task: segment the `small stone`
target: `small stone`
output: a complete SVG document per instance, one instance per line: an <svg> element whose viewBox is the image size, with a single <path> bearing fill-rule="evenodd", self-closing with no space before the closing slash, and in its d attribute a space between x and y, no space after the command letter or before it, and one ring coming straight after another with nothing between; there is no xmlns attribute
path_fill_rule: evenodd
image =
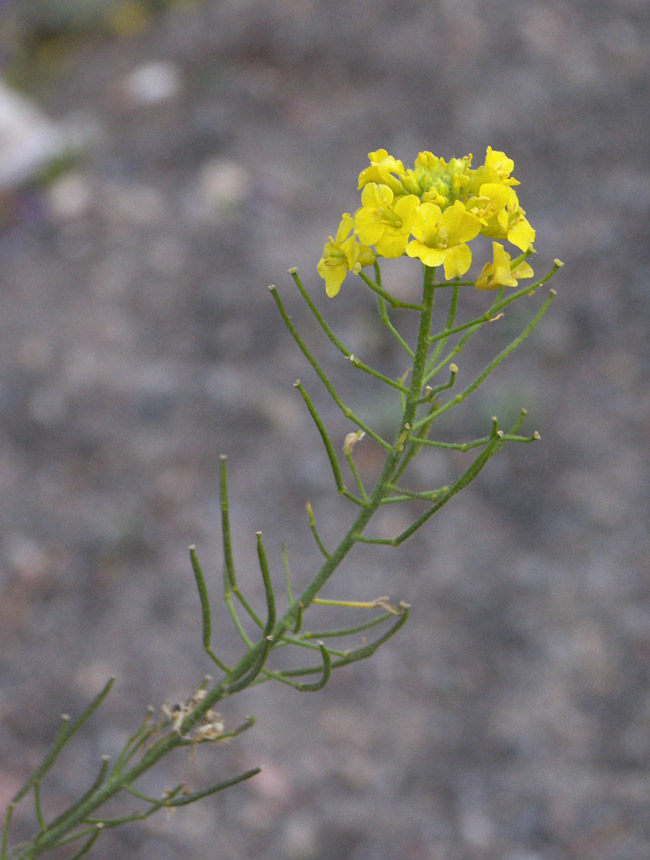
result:
<svg viewBox="0 0 650 860"><path fill-rule="evenodd" d="M176 97L182 91L182 78L180 69L176 64L168 61L157 61L142 65L125 77L122 82L122 89L128 100L134 107L154 105Z"/></svg>
<svg viewBox="0 0 650 860"><path fill-rule="evenodd" d="M242 203L250 196L252 188L252 177L244 167L234 160L227 158L214 158L203 164L199 176L199 182L202 201L207 208L213 211L219 211Z"/></svg>
<svg viewBox="0 0 650 860"><path fill-rule="evenodd" d="M86 215L90 208L92 199L92 192L87 177L78 172L70 172L57 179L49 189L47 196L47 203L51 217L57 221L66 221L78 219Z"/></svg>
<svg viewBox="0 0 650 860"><path fill-rule="evenodd" d="M284 823L283 830L283 846L285 856L294 860L307 860L317 856L319 849L318 830L316 822L312 816L301 813L290 816Z"/></svg>

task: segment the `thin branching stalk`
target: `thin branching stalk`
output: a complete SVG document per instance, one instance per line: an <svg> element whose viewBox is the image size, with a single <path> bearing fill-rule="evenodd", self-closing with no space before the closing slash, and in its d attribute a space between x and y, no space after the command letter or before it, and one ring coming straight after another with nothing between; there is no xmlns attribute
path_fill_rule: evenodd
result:
<svg viewBox="0 0 650 860"><path fill-rule="evenodd" d="M156 798L137 788L137 781L174 750L220 743L239 736L254 724L253 717L228 732L214 707L247 688L274 680L303 693L323 690L335 670L370 657L406 624L411 607L402 601L393 605L387 597L364 600L320 598L323 589L357 544L401 545L476 477L506 443L529 443L540 438L538 433L520 434L525 409L508 431L501 430L495 415L490 433L467 442L431 439L437 418L467 400L535 329L553 300L553 290L521 332L488 363L472 382L453 395L459 370L454 360L483 327L499 320L511 303L537 293L562 264L558 261L550 272L529 286L506 293L505 285L516 286L516 278L533 276L525 261L533 246L514 261L494 244L494 264L488 264L477 281L436 280L436 270L424 264L421 302L402 302L384 287L377 257L366 247L349 248L354 239L329 240L322 262L329 296L339 291L342 264L355 272L376 297L380 323L409 358L410 366L394 378L361 361L336 335L292 268L289 273L326 339L350 364L386 387L400 403L400 415L387 439L349 407L299 333L275 287L269 288L284 325L339 410L357 429L347 435L342 448L358 494L345 486L338 453L322 416L301 381L294 383L322 442L338 494L356 505L337 542L321 537L311 504L307 503L308 524L321 559L314 571L302 573L302 589L293 586L287 548L281 545L285 594L279 599L262 531L256 532L257 561L265 597L261 609L244 592L237 579L231 534L227 458L222 455L219 481L223 567L222 600L240 644L241 655L230 665L218 658L213 648L212 598L194 545L189 548L190 563L199 600L202 649L221 674L216 681L208 675L185 702L164 706L158 723L150 710L110 765L109 756L102 756L94 779L84 793L54 818L49 818L41 786L65 746L101 705L114 683L112 678L73 724L66 715L46 756L14 796L6 811L0 847L0 860L35 860L47 851L77 842L72 860L88 855L103 831L152 816L160 810L182 807L246 781L261 771L258 766L193 790L180 783ZM466 470L444 486L419 489L411 465L418 454L446 451L476 452ZM410 523L391 539L366 533L376 513L385 505L403 504L411 513ZM9 833L16 805L30 795L38 833L30 841L9 849ZM458 322L461 288L470 284L494 291L486 313L465 322ZM310 609L317 613L319 605L353 613L349 624L305 630L305 619ZM353 448L366 435L380 447L383 459L374 473L353 457ZM416 342L408 343L388 316L388 308L418 317ZM141 808L109 817L101 814L106 802L120 796L136 801ZM287 649L317 662L280 668L274 665L274 652ZM440 331L432 332L437 290L443 290L444 320ZM357 268L374 263L374 280ZM328 285L329 267L340 267Z"/></svg>

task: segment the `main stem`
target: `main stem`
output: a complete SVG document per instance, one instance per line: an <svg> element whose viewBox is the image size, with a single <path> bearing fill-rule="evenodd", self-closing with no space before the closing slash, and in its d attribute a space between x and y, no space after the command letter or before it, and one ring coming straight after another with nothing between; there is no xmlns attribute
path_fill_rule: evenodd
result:
<svg viewBox="0 0 650 860"><path fill-rule="evenodd" d="M382 470L365 505L336 548L297 600L302 603L303 611L307 608L356 542L388 493L390 484L403 454L403 443L414 422L422 390L429 348L429 336L432 322L434 299L434 269L424 266L423 302L410 386L405 399L405 403L399 427L392 447L387 456ZM298 610L295 604L278 622L274 631L274 636L280 636L293 621Z"/></svg>
<svg viewBox="0 0 650 860"><path fill-rule="evenodd" d="M300 602L304 612L358 540L390 490L389 486L402 458L405 439L414 423L421 394L430 344L429 339L432 322L435 286L434 269L424 266L423 296L418 335L409 390L406 395L404 408L394 443L386 458L383 468L366 503L336 548L289 610L276 622L271 637L276 641L293 625ZM103 786L56 826L40 834L29 847L16 856L15 860L34 860L45 851L56 846L59 839L84 822L90 814L137 779L182 742L180 735L171 731L150 748L138 763L128 770L109 776ZM263 639L246 653L227 678L215 685L184 721L181 728L185 735L201 720L206 712L228 694L230 684L244 677L255 664L267 642Z"/></svg>

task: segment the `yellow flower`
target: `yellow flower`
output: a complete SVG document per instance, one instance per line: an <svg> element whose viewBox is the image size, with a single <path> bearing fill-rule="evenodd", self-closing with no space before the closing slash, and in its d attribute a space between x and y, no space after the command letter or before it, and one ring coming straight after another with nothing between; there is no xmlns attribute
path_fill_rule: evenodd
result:
<svg viewBox="0 0 650 860"><path fill-rule="evenodd" d="M487 237L495 239L506 239L524 251L528 249L535 239L535 231L525 217L525 211L520 206L516 192L510 187L497 182L482 183L477 197L470 198L467 202L467 207L482 223L481 234Z"/></svg>
<svg viewBox="0 0 650 860"><path fill-rule="evenodd" d="M327 296L332 297L337 295L349 270L358 275L361 268L374 264L375 256L371 249L357 242L354 236L350 236L353 225L352 216L348 213L344 213L335 238L330 237L324 247L323 254L316 269L325 282Z"/></svg>
<svg viewBox="0 0 650 860"><path fill-rule="evenodd" d="M444 264L445 277L449 279L460 276L469 269L472 259L471 250L466 243L477 236L481 228L481 223L477 217L470 213L460 201L457 201L443 212L438 205L428 202L422 203L418 208L417 219L411 231L416 238L407 245L406 252L408 256L419 258L426 266L435 267Z"/></svg>
<svg viewBox="0 0 650 860"><path fill-rule="evenodd" d="M478 196L470 197L466 202L466 208L480 220L483 228L487 228L491 223L497 225L497 229L507 232L508 222L508 216L507 207L514 208L518 207L518 199L516 193L505 185L497 183L484 183L479 186Z"/></svg>
<svg viewBox="0 0 650 860"><path fill-rule="evenodd" d="M514 161L506 156L505 152L492 150L492 146L488 146L486 151L485 166L496 171L500 180L503 184L511 186L520 184L518 180L510 176L511 173L514 168Z"/></svg>
<svg viewBox="0 0 650 860"><path fill-rule="evenodd" d="M396 197L391 189L387 185L370 182L363 189L361 197L362 207L354 214L354 229L360 241L369 245L374 245L377 253L385 257L392 258L401 256L406 247L419 202L418 196L412 195L404 195Z"/></svg>
<svg viewBox="0 0 650 860"><path fill-rule="evenodd" d="M507 240L523 251L527 250L535 240L536 232L525 217L525 211L519 207L512 215L509 220L509 224L507 234Z"/></svg>
<svg viewBox="0 0 650 860"><path fill-rule="evenodd" d="M360 172L361 206L353 215L345 214L335 238L329 238L317 269L325 281L328 296L336 296L348 271L358 273L362 267L373 263L376 257L396 258L405 253L429 267L444 265L445 278L452 279L465 274L471 266L472 252L467 243L480 234L494 240L493 262L484 267L478 280L478 289L493 289L501 285L515 286L518 277L530 277L533 271L525 262L516 267L500 243L505 239L523 251L531 250L536 233L527 219L514 187L520 184L513 176L514 162L504 152L487 146L484 163L473 169L471 154L447 161L429 151L419 152L411 168L405 169L403 162L381 149L368 153L370 165Z"/></svg>
<svg viewBox="0 0 650 860"><path fill-rule="evenodd" d="M370 152L368 155L370 162L370 166L364 169L359 176L358 190L370 183L376 183L386 185L396 194L403 193L404 190L400 181L390 174L396 173L399 176L404 173L404 168L403 163L392 156L384 149L380 149L375 152Z"/></svg>
<svg viewBox="0 0 650 860"><path fill-rule="evenodd" d="M535 238L536 232L525 217L525 211L519 207L514 208L508 207L487 220L481 232L485 237L496 239L506 239L523 251L527 250L532 244Z"/></svg>
<svg viewBox="0 0 650 860"><path fill-rule="evenodd" d="M496 289L500 286L506 286L517 287L518 279L532 277L534 273L529 264L525 260L512 267L511 257L500 243L493 242L493 262L485 265L475 283L476 288L480 290L489 290Z"/></svg>

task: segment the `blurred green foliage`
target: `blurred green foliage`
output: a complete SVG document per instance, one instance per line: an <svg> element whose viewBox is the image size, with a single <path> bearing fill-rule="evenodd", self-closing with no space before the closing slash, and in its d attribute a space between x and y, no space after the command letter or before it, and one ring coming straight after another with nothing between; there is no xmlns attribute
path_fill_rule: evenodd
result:
<svg viewBox="0 0 650 860"><path fill-rule="evenodd" d="M161 12L172 6L195 5L203 0L55 0L0 0L0 70L6 81L20 88L31 89L63 66L80 41L95 38L127 38L144 32Z"/></svg>

